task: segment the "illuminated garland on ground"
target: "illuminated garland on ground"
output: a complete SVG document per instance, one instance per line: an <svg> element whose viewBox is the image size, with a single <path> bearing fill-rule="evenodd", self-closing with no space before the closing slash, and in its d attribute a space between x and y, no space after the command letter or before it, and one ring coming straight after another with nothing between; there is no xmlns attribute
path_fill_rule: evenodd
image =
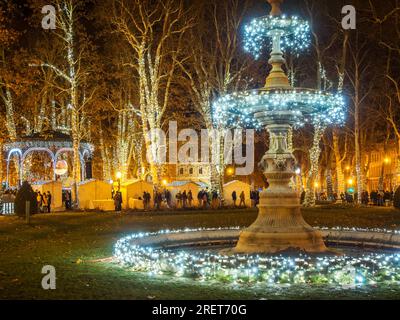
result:
<svg viewBox="0 0 400 320"><path fill-rule="evenodd" d="M271 116L276 112L277 116L280 112L290 112L296 126L300 126L308 122L318 120L318 122L326 125L343 123L345 116L345 101L342 95L309 90L300 91L294 89L290 90L269 91L265 90L256 90L230 94L222 97L215 102L213 106L214 112L214 121L229 127L251 127L257 129L263 128L262 121L259 121L256 114Z"/></svg>
<svg viewBox="0 0 400 320"><path fill-rule="evenodd" d="M281 46L283 50L290 48L295 54L310 46L311 41L310 36L310 27L307 21L304 21L295 16L288 18L284 15L281 16L266 16L252 20L250 24L245 27L245 43L244 47L246 51L250 52L255 56L256 60L260 55L263 48L269 46L270 42L268 40L273 37L275 32L280 32L281 36Z"/></svg>
<svg viewBox="0 0 400 320"><path fill-rule="evenodd" d="M247 255L224 255L207 251L188 252L181 250L154 249L150 247L130 244L132 240L154 236L202 231L240 230L239 226L234 228L167 230L151 233L141 233L128 236L119 240L115 246L115 256L120 263L137 271L147 272L152 275L168 275L182 277L187 277L200 280L214 280L235 283L257 283L269 285L284 284L309 284L354 285L385 283L400 283L400 254L387 254L371 253L353 257L348 255L338 256L312 256L301 254L294 256L277 255L273 256ZM364 231L372 231L368 229L352 228L336 228L337 230ZM400 234L400 231L391 231L384 229L372 229L387 233Z"/></svg>
<svg viewBox="0 0 400 320"><path fill-rule="evenodd" d="M400 230L396 230L377 228L370 228L350 227L330 227L332 228L326 227L316 227L317 229L324 230L342 231L361 232L367 232L386 233L391 234L400 235Z"/></svg>

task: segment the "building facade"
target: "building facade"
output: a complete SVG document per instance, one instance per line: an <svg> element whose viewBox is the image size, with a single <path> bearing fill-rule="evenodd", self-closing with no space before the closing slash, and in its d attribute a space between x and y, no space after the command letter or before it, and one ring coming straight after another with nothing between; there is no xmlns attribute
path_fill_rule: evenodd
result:
<svg viewBox="0 0 400 320"><path fill-rule="evenodd" d="M366 184L368 192L381 189L385 191L395 191L400 181L399 161L399 157L397 145L393 142L386 145L386 147L382 144L375 144L367 153L368 164L367 165Z"/></svg>
<svg viewBox="0 0 400 320"><path fill-rule="evenodd" d="M192 163L188 163L168 164L164 165L162 172L162 179L168 182L177 181L186 181L201 182L205 183L209 185L210 183L210 164L206 163L194 162Z"/></svg>

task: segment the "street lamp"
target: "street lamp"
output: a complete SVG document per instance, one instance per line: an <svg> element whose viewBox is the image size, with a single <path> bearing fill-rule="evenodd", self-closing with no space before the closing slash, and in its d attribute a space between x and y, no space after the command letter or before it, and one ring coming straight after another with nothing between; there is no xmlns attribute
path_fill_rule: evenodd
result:
<svg viewBox="0 0 400 320"><path fill-rule="evenodd" d="M349 180L348 178L348 182L347 180L349 186L352 186L353 184L353 180L351 177Z"/></svg>
<svg viewBox="0 0 400 320"><path fill-rule="evenodd" d="M118 183L118 191L120 191L121 183L121 181L122 173L118 171L116 174L116 176Z"/></svg>

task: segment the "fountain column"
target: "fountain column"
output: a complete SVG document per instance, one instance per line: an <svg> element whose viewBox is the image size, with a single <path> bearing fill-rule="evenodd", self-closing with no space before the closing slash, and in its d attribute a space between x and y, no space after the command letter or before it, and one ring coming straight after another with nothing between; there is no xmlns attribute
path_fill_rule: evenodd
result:
<svg viewBox="0 0 400 320"><path fill-rule="evenodd" d="M322 234L313 228L304 221L300 209L300 198L296 191L289 186L290 178L295 175L295 159L288 147L288 140L289 131L296 121L296 112L292 110L280 110L278 107L276 111L261 111L253 115L265 125L270 137L268 150L259 164L269 183L269 187L260 193L259 213L255 222L249 227L241 232L235 251L239 253L273 253L287 251L324 252L328 251L323 241ZM285 63L280 46L281 34L279 30L273 30L273 43L271 55L269 62L272 66L272 70L267 78L265 90L277 91L284 91L291 88L287 77L281 66ZM270 15L281 15L279 7L281 0L267 0L273 6Z"/></svg>
<svg viewBox="0 0 400 320"><path fill-rule="evenodd" d="M289 187L290 178L295 175L295 158L289 150L287 140L290 124L268 124L267 127L270 137L270 148L264 156L259 164L268 180L270 186L260 194L259 213L255 222L249 227L241 232L239 241L235 249L236 252L245 253L273 253L292 250L310 252L323 252L327 251L320 232L315 230L305 222L301 214L299 196L295 190Z"/></svg>

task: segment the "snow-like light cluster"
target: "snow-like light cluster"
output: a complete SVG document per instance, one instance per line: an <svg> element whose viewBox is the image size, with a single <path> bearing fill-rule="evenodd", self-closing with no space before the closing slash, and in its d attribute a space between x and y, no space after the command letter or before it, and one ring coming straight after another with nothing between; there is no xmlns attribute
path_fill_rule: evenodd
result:
<svg viewBox="0 0 400 320"><path fill-rule="evenodd" d="M316 227L317 229L324 230L342 231L359 232L368 232L385 233L389 234L400 235L400 230L396 230L379 228L370 228L350 227Z"/></svg>
<svg viewBox="0 0 400 320"><path fill-rule="evenodd" d="M264 128L264 124L254 115L261 112L267 117L280 112L289 112L297 127L309 122L317 121L326 125L343 123L345 118L345 101L342 95L310 90L279 90L275 91L263 90L257 90L235 93L224 96L214 102L213 106L214 116L214 121L219 124L230 127L252 127L256 129Z"/></svg>
<svg viewBox="0 0 400 320"><path fill-rule="evenodd" d="M281 36L281 46L282 50L286 50L290 49L293 53L298 53L308 47L311 43L310 32L310 27L307 21L304 21L295 16L289 18L284 15L280 16L269 16L253 19L249 24L245 26L245 42L244 46L245 50L253 54L256 59L260 56L262 49L269 46L271 44L270 40L276 32L279 32Z"/></svg>
<svg viewBox="0 0 400 320"><path fill-rule="evenodd" d="M273 256L247 255L224 255L207 251L190 252L181 250L177 251L164 249L157 249L147 246L132 245L132 240L153 236L197 231L238 230L234 228L203 229L167 230L151 233L141 233L128 236L119 240L115 246L115 257L125 266L130 267L136 271L147 272L152 275L168 275L192 278L202 280L216 280L235 283L257 283L269 285L282 284L316 284L323 283L335 285L351 285L372 284L385 282L398 283L400 279L400 254L369 253L358 256L343 255L339 256L313 256L301 254L294 256L277 255Z"/></svg>

